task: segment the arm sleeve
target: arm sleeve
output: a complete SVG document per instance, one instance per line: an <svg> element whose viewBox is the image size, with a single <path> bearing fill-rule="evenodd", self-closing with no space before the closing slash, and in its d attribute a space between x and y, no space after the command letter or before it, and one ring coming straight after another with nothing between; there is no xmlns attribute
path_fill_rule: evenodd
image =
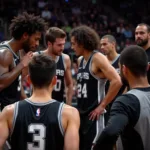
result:
<svg viewBox="0 0 150 150"><path fill-rule="evenodd" d="M94 146L94 150L104 149L107 150L113 150L113 147L118 137L123 131L125 127L129 124L133 126L135 125L139 117L140 109L140 104L138 100L134 95L128 94L124 94L116 99L112 106L108 123L106 127L102 132L100 136L97 141L96 145Z"/></svg>

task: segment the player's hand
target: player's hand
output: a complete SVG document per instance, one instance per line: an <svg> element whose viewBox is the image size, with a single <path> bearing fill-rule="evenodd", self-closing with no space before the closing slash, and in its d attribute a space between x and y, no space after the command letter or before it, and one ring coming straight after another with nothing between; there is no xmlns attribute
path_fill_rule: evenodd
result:
<svg viewBox="0 0 150 150"><path fill-rule="evenodd" d="M89 119L93 121L96 119L99 119L99 116L105 112L105 107L104 107L100 105L89 114L90 118Z"/></svg>
<svg viewBox="0 0 150 150"><path fill-rule="evenodd" d="M22 57L21 62L23 66L23 67L27 67L33 56L33 52L29 51L31 52L29 52Z"/></svg>

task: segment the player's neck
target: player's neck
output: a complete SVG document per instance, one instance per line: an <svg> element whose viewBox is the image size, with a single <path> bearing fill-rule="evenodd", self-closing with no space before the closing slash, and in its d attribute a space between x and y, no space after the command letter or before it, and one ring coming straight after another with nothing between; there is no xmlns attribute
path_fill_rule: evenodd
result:
<svg viewBox="0 0 150 150"><path fill-rule="evenodd" d="M58 56L53 54L50 50L47 49L44 51L46 55L50 56L53 60L56 60Z"/></svg>
<svg viewBox="0 0 150 150"><path fill-rule="evenodd" d="M115 51L107 55L107 59L111 62L118 56L118 53Z"/></svg>
<svg viewBox="0 0 150 150"><path fill-rule="evenodd" d="M88 61L93 51L85 51L83 55L84 59L87 61Z"/></svg>
<svg viewBox="0 0 150 150"><path fill-rule="evenodd" d="M14 52L14 53L18 53L18 51L22 49L22 44L20 44L20 42L16 40L12 39L8 42L8 43Z"/></svg>
<svg viewBox="0 0 150 150"><path fill-rule="evenodd" d="M51 93L50 95L51 91L50 90L44 89L36 89L34 90L33 88L33 93L31 97L29 99L34 102L35 102L39 103L37 102L42 103L47 102L51 100L52 100Z"/></svg>
<svg viewBox="0 0 150 150"><path fill-rule="evenodd" d="M148 82L147 77L131 77L129 81L129 84L131 89L136 88L140 88L149 87L150 86Z"/></svg>

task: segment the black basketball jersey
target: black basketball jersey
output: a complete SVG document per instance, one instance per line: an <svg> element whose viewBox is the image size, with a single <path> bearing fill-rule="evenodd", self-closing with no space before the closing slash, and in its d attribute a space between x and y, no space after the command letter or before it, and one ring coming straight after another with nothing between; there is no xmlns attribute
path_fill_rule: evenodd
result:
<svg viewBox="0 0 150 150"><path fill-rule="evenodd" d="M2 109L6 106L20 100L21 92L21 75L19 76L7 87L0 92L0 100ZM6 48L4 49L8 49L13 55L14 63L15 67L20 61L19 58L13 51L7 42L3 42L5 43L0 44L0 50ZM9 71L11 71L10 69Z"/></svg>
<svg viewBox="0 0 150 150"><path fill-rule="evenodd" d="M120 73L119 64L119 60L120 54L118 54L116 58L113 60L112 65L116 70L119 75Z"/></svg>
<svg viewBox="0 0 150 150"><path fill-rule="evenodd" d="M148 62L150 66L150 64L150 47L145 51L148 57ZM147 76L149 84L150 84L150 67L149 68L149 69L147 73Z"/></svg>
<svg viewBox="0 0 150 150"><path fill-rule="evenodd" d="M58 57L57 56L56 64L57 62L56 74L57 78L57 82L52 93L52 98L57 100L61 102L63 101L65 87L64 82L65 67L63 55L62 55Z"/></svg>
<svg viewBox="0 0 150 150"><path fill-rule="evenodd" d="M64 131L63 129L61 120L63 105L64 103L57 102L56 100L52 100L46 103L34 103L27 99L26 100L18 102L15 105L14 117L13 124L11 139L11 142L12 150L35 150L33 149L40 150L63 150L64 146Z"/></svg>
<svg viewBox="0 0 150 150"><path fill-rule="evenodd" d="M112 65L115 69L118 74L120 75L119 62L119 60L120 54L113 60ZM129 85L122 85L122 86L119 91L115 98L114 99L118 96L122 94L126 87L127 86ZM105 92L107 93L109 88L110 82L107 80L105 87Z"/></svg>
<svg viewBox="0 0 150 150"><path fill-rule="evenodd" d="M91 71L91 64L93 55L97 52L94 51L91 55L89 59L86 64L84 63L85 61L83 57L80 63L77 75L77 106L79 110L80 114L80 115L84 114L86 115L96 108L100 102L104 98L105 94L105 84L106 80L104 79L100 79L95 76L94 75Z"/></svg>
<svg viewBox="0 0 150 150"><path fill-rule="evenodd" d="M112 62L112 66L114 67L118 74L120 74L119 64L118 66L119 61L120 53ZM105 92L107 93L109 88L110 82L107 80L105 87Z"/></svg>

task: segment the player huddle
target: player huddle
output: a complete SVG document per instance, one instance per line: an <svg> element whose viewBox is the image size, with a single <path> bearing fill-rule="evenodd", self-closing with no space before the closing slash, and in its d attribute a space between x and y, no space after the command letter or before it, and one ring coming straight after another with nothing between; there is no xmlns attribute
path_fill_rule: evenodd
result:
<svg viewBox="0 0 150 150"><path fill-rule="evenodd" d="M150 116L150 87L148 82L149 74L149 68L150 30L149 26L145 24L139 24L136 29L135 33L137 45L132 45L125 48L120 55L116 50L116 39L111 35L105 35L100 39L97 33L92 29L84 25L74 28L70 33L70 37L72 48L78 57L77 90L77 109L71 106L73 91L73 84L71 72L71 62L69 56L63 53L66 36L65 32L57 27L52 27L48 29L44 35L46 40L47 49L35 52L39 44L40 39L46 28L46 23L38 16L23 13L13 19L10 28L12 39L1 43L0 48L0 100L2 112L0 114L0 149L25 150L110 150L114 149L121 150L146 150L150 149L150 145L148 140L150 137L149 131L150 123L149 114ZM30 97L26 96L21 83L25 77L32 84L32 93ZM66 93L66 105L63 99L64 89ZM99 45L104 54L98 52Z"/></svg>

